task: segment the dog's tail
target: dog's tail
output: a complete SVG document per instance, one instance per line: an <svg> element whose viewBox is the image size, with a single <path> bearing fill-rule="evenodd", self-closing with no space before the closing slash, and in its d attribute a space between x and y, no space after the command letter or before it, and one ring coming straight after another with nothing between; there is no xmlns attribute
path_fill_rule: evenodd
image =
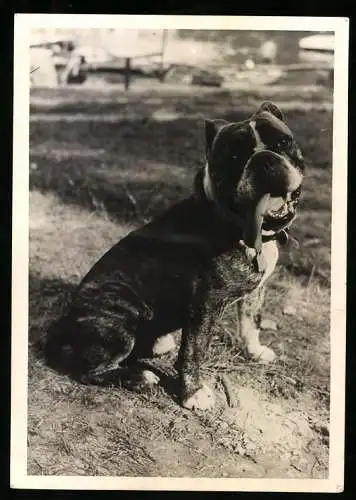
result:
<svg viewBox="0 0 356 500"><path fill-rule="evenodd" d="M73 369L75 368L74 361L74 347L71 342L71 322L69 316L62 316L50 325L42 342L42 351L46 364L57 371L64 373L73 373Z"/></svg>

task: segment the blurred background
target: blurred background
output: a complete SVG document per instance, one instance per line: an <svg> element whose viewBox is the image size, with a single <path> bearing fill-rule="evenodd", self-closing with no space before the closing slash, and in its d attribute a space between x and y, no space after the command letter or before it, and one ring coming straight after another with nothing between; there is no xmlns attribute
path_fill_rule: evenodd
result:
<svg viewBox="0 0 356 500"><path fill-rule="evenodd" d="M127 87L134 82L152 84L152 79L165 82L222 87L231 87L242 81L254 81L257 77L260 83L272 83L288 78L298 78L298 72L303 72L303 82L331 84L332 80L333 56L333 34L326 33L262 31L180 30L136 30L90 29L77 30L61 29L40 29L32 32L31 49L31 81L34 86L44 85L49 86L72 84L105 84L123 82Z"/></svg>

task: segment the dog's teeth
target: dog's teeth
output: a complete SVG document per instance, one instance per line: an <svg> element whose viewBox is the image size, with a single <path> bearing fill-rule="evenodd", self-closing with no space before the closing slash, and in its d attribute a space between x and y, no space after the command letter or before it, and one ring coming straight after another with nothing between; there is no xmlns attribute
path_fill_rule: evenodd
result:
<svg viewBox="0 0 356 500"><path fill-rule="evenodd" d="M285 205L284 205L279 209L274 211L272 210L268 212L269 215L275 218L281 218L285 216L288 212L288 207Z"/></svg>

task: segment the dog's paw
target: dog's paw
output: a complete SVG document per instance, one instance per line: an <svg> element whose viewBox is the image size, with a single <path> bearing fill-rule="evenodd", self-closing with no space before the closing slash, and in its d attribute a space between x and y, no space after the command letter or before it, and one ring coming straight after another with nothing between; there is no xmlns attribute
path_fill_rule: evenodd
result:
<svg viewBox="0 0 356 500"><path fill-rule="evenodd" d="M156 374L149 370L140 370L140 371L128 373L126 377L121 377L120 382L121 386L127 389L132 391L139 392L143 391L146 389L151 388L156 385L160 382L160 378Z"/></svg>
<svg viewBox="0 0 356 500"><path fill-rule="evenodd" d="M144 385L151 386L156 385L160 382L160 378L150 370L143 370L142 375L141 373L142 380L141 380Z"/></svg>
<svg viewBox="0 0 356 500"><path fill-rule="evenodd" d="M153 349L153 355L155 356L159 356L167 353L173 350L176 346L175 340L173 335L172 334L168 334L164 336L159 338L158 338L154 344Z"/></svg>
<svg viewBox="0 0 356 500"><path fill-rule="evenodd" d="M266 346L262 345L259 345L259 346L253 349L249 349L248 351L248 355L250 359L259 363L263 364L267 364L271 363L276 360L277 356L274 351L270 348Z"/></svg>
<svg viewBox="0 0 356 500"><path fill-rule="evenodd" d="M214 393L208 386L204 384L201 388L196 391L193 395L183 401L182 406L187 409L192 410L208 410L214 407L215 401Z"/></svg>

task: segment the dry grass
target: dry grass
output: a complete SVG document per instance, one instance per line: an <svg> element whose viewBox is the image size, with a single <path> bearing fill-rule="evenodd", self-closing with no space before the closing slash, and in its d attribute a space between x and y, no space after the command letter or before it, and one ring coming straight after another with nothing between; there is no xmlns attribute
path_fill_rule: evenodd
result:
<svg viewBox="0 0 356 500"><path fill-rule="evenodd" d="M295 225L295 233L302 244L299 250L292 247L283 251L279 267L272 279L266 302L264 316L277 322L278 330L263 332L264 340L279 352L279 361L269 368L245 361L236 340L236 316L234 306L227 309L220 323L220 329L204 364L205 371L215 384L219 403L214 411L208 414L191 414L178 406L173 395L159 387L148 393L134 394L119 388L84 387L48 369L42 362L32 345L62 309L74 285L103 252L134 227L158 213L188 192L195 169L203 160L202 128L199 121L181 119L162 124L150 118L151 106L159 107L161 102L146 104L135 97L137 110L145 120L128 120L117 117L117 123L55 122L34 122L31 126L30 217L30 319L28 467L29 474L236 477L326 477L328 457L329 349L330 235L331 191L331 113L324 111L288 113L288 117L300 140L310 166L300 216ZM231 112L231 100L238 108L238 97L209 92L210 116L239 117L241 111ZM217 378L218 373L228 373L236 388L239 405L237 409L227 407L223 389ZM78 97L75 91L67 95L72 107L61 109L59 104L54 108L56 113L73 113ZM292 305L297 312L292 317L281 313L285 305ZM61 101L66 96L60 88L53 97ZM189 96L189 105L199 107L198 98ZM114 102L114 94L107 96Z"/></svg>

